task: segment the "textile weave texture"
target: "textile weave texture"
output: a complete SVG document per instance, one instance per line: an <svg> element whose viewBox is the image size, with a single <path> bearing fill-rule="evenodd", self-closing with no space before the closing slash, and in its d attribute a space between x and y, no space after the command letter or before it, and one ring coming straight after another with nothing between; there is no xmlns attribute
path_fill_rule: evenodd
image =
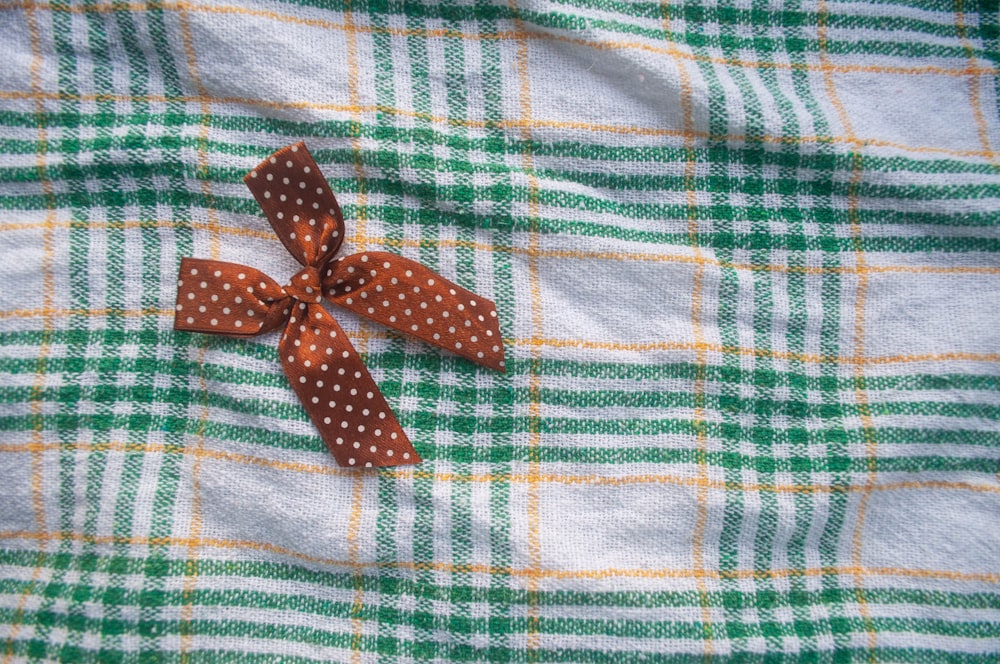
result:
<svg viewBox="0 0 1000 664"><path fill-rule="evenodd" d="M445 0L427 3L230 0L0 1L0 584L0 664L25 661L645 662L649 661L988 662L1000 657L1000 27L997 0L625 2L614 0ZM178 265L186 255L252 265L282 282L298 270L240 179L263 157L297 140L305 140L345 211L347 252L381 250L412 258L498 305L508 373L495 373L331 307L424 460L417 466L356 472L336 466L280 370L276 333L246 341L172 331Z"/></svg>

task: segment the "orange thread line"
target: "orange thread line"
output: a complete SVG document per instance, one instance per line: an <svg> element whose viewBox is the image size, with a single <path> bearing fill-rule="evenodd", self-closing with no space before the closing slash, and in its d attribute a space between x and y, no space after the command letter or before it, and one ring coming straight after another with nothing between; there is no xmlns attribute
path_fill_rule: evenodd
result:
<svg viewBox="0 0 1000 664"><path fill-rule="evenodd" d="M185 578L182 590L183 603L180 620L181 646L181 659L183 663L189 660L193 640L194 592L197 586L199 547L194 543L201 537L202 527L200 475L204 446L205 430L209 414L207 405L208 387L203 374L199 370L199 386L204 396L202 400L199 426L196 435L196 443L193 466L191 472L191 492L192 510L190 528L192 536L185 563ZM200 369L203 365L207 347L203 345L199 350L197 363Z"/></svg>
<svg viewBox="0 0 1000 664"><path fill-rule="evenodd" d="M1000 266L914 266L898 265L876 266L805 266L772 264L756 265L696 256L626 252L543 249L533 251L529 248L488 244L465 240L432 238L426 239L401 239L369 236L354 232L352 242L394 248L459 248L483 251L538 256L539 258L624 261L702 265L734 270L812 275L876 273L951 274L969 274L1000 275ZM211 224L199 222L176 222L167 220L102 222L54 221L51 225L41 222L0 223L0 232L26 230L41 228L74 228L102 230L149 229L157 228L211 230ZM273 231L221 226L216 231L223 234L271 241L275 239Z"/></svg>
<svg viewBox="0 0 1000 664"><path fill-rule="evenodd" d="M54 278L51 268L54 257L52 234L56 205L52 183L48 176L46 161L48 138L44 120L45 114L44 101L36 98L34 102L37 123L38 137L35 168L40 181L47 208L43 236L43 309L51 309L55 296ZM35 444L43 441L42 400L47 360L50 350L48 336L54 328L52 318L47 316L43 320L43 335L39 350L31 396L32 440ZM31 580L19 598L6 643L3 664L10 664L14 655L15 641L25 618L28 599L41 577L42 568L41 557L32 574ZM31 457L31 484L32 506L37 527L42 531L47 527L44 490L44 456L40 453L33 453ZM26 10L32 56L30 68L30 83L33 93L41 90L41 72L42 60L41 35L36 14L31 7ZM47 553L43 544L41 554Z"/></svg>
<svg viewBox="0 0 1000 664"><path fill-rule="evenodd" d="M441 38L471 41L515 41L519 39L537 41L549 41L572 44L601 51L616 50L637 50L662 55L670 55L692 62L752 69L767 69L787 71L811 71L822 70L822 66L808 63L786 63L704 55L684 52L671 53L670 49L640 41L616 40L593 40L532 30L499 31L490 33L469 33L448 29L421 29L374 26L353 26L322 19L312 19L262 10L255 10L237 6L205 5L193 5L185 2L159 4L163 10L208 13L223 15L241 15L316 28L346 32L352 29L357 32L369 34L381 34L397 37ZM907 67L879 65L854 65L850 64L830 65L830 69L837 73L873 73L899 75L988 76L998 73L994 67L981 67L973 63L965 67L953 68L929 65ZM56 6L25 1L21 2L5 2L0 5L0 10L21 9L30 6L50 11L77 13L137 12L149 9L145 3L123 3L112 5Z"/></svg>
<svg viewBox="0 0 1000 664"><path fill-rule="evenodd" d="M354 171L358 186L356 213L356 222L354 226L354 241L359 251L364 251L367 223L367 183L363 160L364 153L360 130L362 123L359 87L359 61L357 39L357 28L353 21L352 2L347 2L344 8L344 21L349 75L348 82L352 124L350 141ZM350 613L352 630L351 647L351 664L360 664L362 651L364 594L364 580L362 568L357 568L353 577L354 592ZM349 551L349 559L353 565L359 562L359 542L363 503L364 480L367 474L359 473L353 477L352 497L347 538ZM361 345L355 349L363 359L367 349L367 326L361 325Z"/></svg>
<svg viewBox="0 0 1000 664"><path fill-rule="evenodd" d="M554 339L548 338L534 339L513 338L504 341L509 344L521 346L540 345L559 348L573 348L635 352L662 351L703 351L729 354L750 355L763 358L784 359L807 363L854 364L866 366L902 363L955 361L1000 362L1000 354L967 353L963 352L872 357L841 357L813 354L729 346L711 343L673 342L656 342L622 343L567 339Z"/></svg>
<svg viewBox="0 0 1000 664"><path fill-rule="evenodd" d="M667 352L704 351L810 363L873 366L904 363L935 362L973 362L1000 363L1000 354L958 352L866 357L845 357L730 346L711 343L656 341L632 343L624 343L571 339L537 338L505 338L505 344L526 347L537 346L630 352L662 351ZM15 317L25 318L46 316L55 317L85 316L96 317L116 315L131 317L153 315L173 318L175 311L166 309L120 310L106 309L41 309L0 312L0 319ZM347 336L355 340L399 338L395 332L348 332Z"/></svg>
<svg viewBox="0 0 1000 664"><path fill-rule="evenodd" d="M190 77L194 83L200 99L202 118L198 139L198 170L201 181L202 192L206 199L211 259L217 260L219 256L219 224L211 182L208 176L208 141L212 109L207 92L200 78L188 13L182 9L179 14L181 34ZM188 546L184 583L182 592L184 603L181 610L180 623L181 640L180 645L181 663L188 662L193 641L194 593L197 586L199 552L197 546ZM203 369L209 342L205 339L201 342L197 360L199 387L203 395L199 426L196 436L196 450L204 450L205 430L209 416L208 401L208 385ZM194 540L200 539L203 522L201 504L200 474L202 457L198 455L194 460L191 472L192 511L190 529Z"/></svg>
<svg viewBox="0 0 1000 664"><path fill-rule="evenodd" d="M849 138L855 138L851 120L836 91L827 48L827 21L829 14L827 0L820 0L817 9L819 54L826 91ZM857 192L863 173L861 152L865 145L857 145L852 148L852 172L848 190L848 213L857 266L864 267L866 262L861 242L862 231L858 214L860 202ZM866 444L866 452L869 462L868 486L872 485L877 477L877 471L875 454L877 445L874 435L874 424L869 406L862 365L855 364L854 373L856 385L855 393ZM865 305L867 290L867 274L859 272L855 300L854 355L858 357L864 356L865 324ZM871 664L877 663L878 638L864 591L863 578L855 576L855 593L868 638L868 659ZM862 535L866 504L871 491L863 491L859 503L852 544L852 561L856 568L861 559Z"/></svg>
<svg viewBox="0 0 1000 664"><path fill-rule="evenodd" d="M873 366L904 363L935 362L973 362L1000 363L1000 354L958 352L866 357L845 357L731 346L709 343L657 341L630 343L605 342L588 340L539 338L505 338L505 344L524 347L542 346L556 348L573 348L591 350L605 350L626 352L675 351L704 351L810 363ZM167 309L119 310L107 309L40 309L0 312L0 318L57 317L83 316L98 317L117 315L135 317L152 315L173 318L175 311ZM395 332L348 332L347 336L357 341L363 338L374 339L398 338Z"/></svg>
<svg viewBox="0 0 1000 664"><path fill-rule="evenodd" d="M701 578L719 580L794 578L828 576L902 577L980 583L1000 584L1000 573L973 573L919 568L842 566L756 570L708 570L669 568L650 569L614 568L583 570L541 570L474 564L456 564L444 562L388 561L356 562L319 557L276 545L248 540L233 540L213 538L201 538L122 536L105 536L60 532L0 531L0 540L59 541L78 541L96 545L165 546L213 548L267 552L321 565L351 569L396 569L449 572L455 574L478 574L519 578L562 579L643 578Z"/></svg>
<svg viewBox="0 0 1000 664"><path fill-rule="evenodd" d="M722 571L690 569L657 569L651 570L610 568L605 570L561 571L541 571L545 578L571 579L634 578L698 578L715 580L764 579L807 577L836 575L865 576L893 576L994 583L1000 583L1000 574L982 573L965 573L934 570L885 567L855 567L830 567L795 569L784 569L760 571L754 570L730 570ZM511 576L520 576L513 572Z"/></svg>
<svg viewBox="0 0 1000 664"><path fill-rule="evenodd" d="M352 495L347 537L349 561L356 570L353 577L354 592L350 612L352 628L351 650L352 654L352 662L360 662L363 632L364 584L363 570L357 566L360 560L359 550L360 546L359 539L363 505L364 485L364 480L367 473L363 471L357 473L353 479Z"/></svg>
<svg viewBox="0 0 1000 664"><path fill-rule="evenodd" d="M516 65L519 83L520 117L522 124L520 131L523 144L522 157L523 169L528 179L528 200L529 244L527 255L531 304L532 338L537 338L543 329L538 251L540 247L539 234L540 202L540 183L534 168L531 125L532 111L529 65L529 48L517 0L509 0L508 5L512 12L517 30L517 50ZM527 506L527 543L530 567L533 572L541 569L542 563L539 494L541 427L541 412L540 347L532 345L528 388L529 396ZM537 577L533 574L528 579L527 632L526 639L527 661L538 662L541 643L540 602Z"/></svg>
<svg viewBox="0 0 1000 664"><path fill-rule="evenodd" d="M875 433L876 429L869 402L866 385L864 368L856 363L854 370L856 385L855 393L864 436L868 469L867 482L861 493L852 540L852 564L856 567L861 565L863 549L863 531L871 488L877 480L877 465L878 443ZM851 231L856 243L856 262L860 267L865 265L864 251L861 246L861 228L857 213L858 207L858 197L856 189L861 180L862 160L860 152L854 152L848 199L848 212L851 219ZM855 309L855 353L863 356L865 344L865 316L868 281L867 274L860 274L858 278ZM859 610L863 617L868 634L869 662L877 662L877 634L864 591L863 579L855 577Z"/></svg>
<svg viewBox="0 0 1000 664"><path fill-rule="evenodd" d="M977 130L980 143L985 150L991 151L988 125L982 109L982 102L980 94L978 77L970 71L978 64L973 47L968 38L963 6L963 0L955 0L955 8L956 30L968 58L969 62L970 75L968 80L970 100L970 104ZM991 157L990 160L1000 173L1000 166L996 159Z"/></svg>
<svg viewBox="0 0 1000 664"><path fill-rule="evenodd" d="M874 266L866 265L862 267L847 266L816 267L773 264L757 265L727 261L702 256L672 255L601 251L541 249L533 251L529 248L510 246L499 246L460 240L418 240L375 238L367 237L366 241L388 247L418 248L423 246L472 249L487 252L498 252L533 255L539 258L624 261L659 263L676 263L708 266L734 270L812 275L836 274L883 273L947 274L975 274L1000 275L1000 267L992 266L910 266L902 265Z"/></svg>
<svg viewBox="0 0 1000 664"><path fill-rule="evenodd" d="M41 119L45 111L43 104L40 100L35 105L39 120L39 143L36 155L36 170L39 176L47 206L43 239L43 308L52 310L55 297L54 278L51 269L54 253L52 242L52 233L56 206L53 186L48 174L46 163L46 155L48 151L48 140L46 127ZM48 341L44 336L39 351L39 367L33 387L32 416L40 419L42 403L42 393L45 381L45 363L50 351ZM32 11L29 18L33 54L31 68L32 89L41 89L40 70L42 62L39 28L36 15ZM32 477L32 498L37 525L41 528L45 527L45 512L40 459L38 464L33 462ZM43 422L39 419L35 422L33 435L39 443L42 439ZM47 334L52 331L54 326L50 317L45 317L43 323L44 329Z"/></svg>
<svg viewBox="0 0 1000 664"><path fill-rule="evenodd" d="M37 97L45 99L72 101L100 101L166 103L204 103L252 106L274 110L303 109L367 114L381 113L414 118L437 124L469 128L517 129L522 127L582 130L598 133L610 133L652 137L666 137L685 138L684 131L656 128L610 125L582 122L531 119L494 121L460 119L436 116L426 113L381 105L353 107L349 105L301 101L278 101L233 97L171 97L152 95L134 95L39 93L16 91L0 91L0 99L25 99ZM852 138L841 136L773 136L717 135L693 131L691 136L707 141L718 142L780 144L796 145L818 143L881 147L919 154L938 154L956 157L977 157L995 161L998 153L979 150L966 150L929 146L915 146L874 138Z"/></svg>
<svg viewBox="0 0 1000 664"><path fill-rule="evenodd" d="M695 269L692 279L691 310L691 322L697 348L695 361L697 373L694 388L695 405L692 424L696 428L698 480L708 481L707 436L705 417L705 393L707 357L705 351L705 339L702 323L705 264L698 234L698 206L695 180L696 156L694 138L693 89L690 75L685 62L677 60L681 86L681 100L685 138L684 142L686 157L684 174L686 195L689 242L694 251ZM708 494L705 486L699 486L697 492L697 513L692 539L692 558L696 569L705 570L704 553L704 540L708 517ZM714 635L711 612L711 605L704 579L698 577L696 584L700 599L705 661L710 661L715 654ZM670 48L672 56L676 58L679 54L671 41Z"/></svg>
<svg viewBox="0 0 1000 664"><path fill-rule="evenodd" d="M531 120L531 125L536 128L571 129L605 133L623 134L650 137L694 138L715 142L759 143L786 145L797 145L819 143L848 145L857 147L863 145L891 148L914 153L944 154L952 156L992 158L996 153L977 150L961 150L928 146L915 146L873 138L860 139L856 137L834 136L751 136L740 134L713 134L705 132L670 129L601 124L577 121L536 120ZM517 121L503 121L496 123L481 123L485 126L495 126L499 128L507 128L517 124ZM432 117L426 118L433 122L461 122L458 120L449 120ZM388 113L392 110L382 110Z"/></svg>
<svg viewBox="0 0 1000 664"><path fill-rule="evenodd" d="M641 254L643 253L569 250L539 250L538 257L565 259L628 261L660 263L678 263L754 272L770 272L812 275L835 274L886 273L949 274L993 274L1000 275L1000 267L890 266L858 266L818 267L768 264L758 265L726 261L700 256ZM508 250L512 253L523 253L524 249L513 247Z"/></svg>
<svg viewBox="0 0 1000 664"><path fill-rule="evenodd" d="M178 454L212 460L305 474L339 477L354 477L359 471L343 469L331 464L315 464L279 460L220 450L188 448L180 445L166 445L157 443L79 442L75 443L46 443L0 444L0 453L47 453L68 450L72 451L159 454ZM678 475L648 474L619 476L549 474L538 474L536 480L541 483L572 485L623 486L642 484L664 484L689 487L703 487L711 490L762 493L799 494L803 495L853 493L867 490L867 485L812 485L729 482ZM380 475L396 479L418 479L438 482L495 483L502 482L521 484L531 481L529 474L470 474L448 473L414 470L389 470L378 471ZM1000 485L953 482L938 480L907 480L873 485L870 490L883 492L903 490L950 490L1000 494Z"/></svg>
<svg viewBox="0 0 1000 664"><path fill-rule="evenodd" d="M49 307L43 307L35 309L0 311L0 319L11 318L56 317L61 318L75 316L100 317L114 315L119 315L127 317L156 316L173 316L175 312L169 309L161 309L147 308L135 310L117 310L108 308L102 309L68 309Z"/></svg>
<svg viewBox="0 0 1000 664"><path fill-rule="evenodd" d="M108 230L160 229L176 229L213 230L211 224L203 222L180 222L165 220L89 221L54 221L51 227L65 229ZM276 239L274 232L240 227L220 226L214 231L223 234L255 239L272 240ZM32 230L45 227L45 222L22 222L6 223L0 222L0 233Z"/></svg>

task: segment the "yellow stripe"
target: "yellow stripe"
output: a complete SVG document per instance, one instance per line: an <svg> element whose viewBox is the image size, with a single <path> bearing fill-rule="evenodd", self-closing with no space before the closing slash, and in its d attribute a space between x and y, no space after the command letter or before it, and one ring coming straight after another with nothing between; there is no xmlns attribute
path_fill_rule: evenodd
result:
<svg viewBox="0 0 1000 664"><path fill-rule="evenodd" d="M965 274L1000 275L1000 266L924 266L919 265L847 266L800 266L776 264L764 264L760 265L726 261L705 256L658 254L631 252L594 251L567 249L537 249L481 243L463 240L430 238L413 240L370 236L355 232L351 239L358 244L368 246L374 245L391 248L462 248L480 251L535 256L539 258L620 261L701 265L725 269L756 272L769 272L805 275L879 273L924 274ZM92 222L70 221L0 223L0 232L53 228L90 229L94 230L127 229L183 228L201 230L212 230L224 235L273 241L277 238L272 231L259 230L221 225L215 230L211 224L200 222L179 222L168 220L127 220L111 222L97 221Z"/></svg>
<svg viewBox="0 0 1000 664"><path fill-rule="evenodd" d="M840 566L757 570L707 570L676 568L610 568L579 570L534 569L444 562L390 561L356 562L321 557L295 551L279 545L246 540L229 540L210 538L199 538L123 536L98 536L87 534L58 532L0 531L0 540L47 541L71 541L99 545L170 546L189 548L216 548L226 550L241 550L271 553L315 564L348 569L375 570L412 570L543 579L593 579L630 578L657 579L706 579L721 580L797 578L831 576L916 578L958 582L1000 584L1000 573L971 573L920 568Z"/></svg>
<svg viewBox="0 0 1000 664"><path fill-rule="evenodd" d="M364 483L366 475L372 476L374 482L374 475L364 471L355 472L352 490L352 495L347 537L349 561L356 571L353 579L354 591L350 613L352 628L351 651L351 661L357 663L361 661L361 652L363 632L364 584L363 569L360 565L359 544L363 505Z"/></svg>
<svg viewBox="0 0 1000 664"><path fill-rule="evenodd" d="M250 9L245 7L215 4L195 5L185 2L170 2L157 5L165 11L212 13L222 15L239 15L333 31L356 32L428 39L457 39L469 41L546 41L571 44L600 51L619 50L635 50L662 55L675 55L691 62L732 67L786 71L823 71L823 66L809 63L787 63L685 53L673 54L670 50L651 42L620 40L592 40L547 32L527 30L522 25L518 30L483 33L468 33L450 29L419 29L376 26L354 26L329 20L305 18L271 11ZM997 68L979 65L974 61L965 67L958 68L929 65L905 67L893 66L840 64L830 66L830 70L837 73L872 73L896 75L979 76L991 76L997 73ZM48 3L23 1L0 3L0 10L23 9L30 6L43 10L76 13L138 12L148 10L147 3L123 3L95 5L64 5L54 6Z"/></svg>
<svg viewBox="0 0 1000 664"><path fill-rule="evenodd" d="M794 360L805 363L819 363L870 366L904 363L928 362L964 361L993 363L1000 362L1000 354L955 352L866 357L848 357L751 348L708 343L701 344L690 342L649 342L627 343L605 342L571 339L530 339L514 338L505 341L509 344L517 346L540 345L557 348L575 348L593 350L605 350L630 352L671 351L704 351L760 357L765 358Z"/></svg>
<svg viewBox="0 0 1000 664"><path fill-rule="evenodd" d="M864 357L834 356L732 346L711 343L679 342L645 342L625 343L539 337L526 338L505 338L505 343L510 346L530 347L575 348L589 350L603 350L625 352L682 352L701 351L790 360L806 363L838 364L861 366L875 366L905 363L936 362L972 362L995 363L1000 362L1000 353L979 353L957 352ZM173 318L175 313L172 309L115 310L109 309L34 309L0 312L0 319L7 318L90 316L97 317L116 315L127 317L159 316ZM389 329L379 332L361 332L345 332L357 345L371 339L397 339L406 338Z"/></svg>
<svg viewBox="0 0 1000 664"><path fill-rule="evenodd" d="M355 175L357 183L356 219L349 237L353 242L357 251L362 252L367 249L367 185L363 157L363 146L361 138L362 110L360 103L360 68L357 39L358 28L353 21L352 2L345 4L344 14L349 78L349 102L353 127L350 141ZM374 482L378 481L376 473L357 472L353 476L353 484L347 537L350 561L354 564L359 563L360 527L362 520L364 488L366 476ZM364 595L364 579L363 568L355 566L354 585L354 594L350 613L352 626L351 659L352 664L360 664L362 652ZM367 321L362 321L355 349L364 360L367 351L370 332Z"/></svg>
<svg viewBox="0 0 1000 664"><path fill-rule="evenodd" d="M860 568L863 549L863 533L866 510L873 487L877 481L877 458L878 450L877 439L865 382L864 366L857 363L854 367L854 374L858 383L855 394L865 442L868 472L867 479L860 496L852 540L852 566ZM848 206L852 236L856 241L855 262L862 268L865 263L864 253L861 247L861 228L857 213L858 207L857 188L862 178L862 160L860 152L854 152L852 162L852 175L849 183ZM858 279L855 300L854 352L858 356L864 355L865 339L865 316L868 281L866 273L861 273ZM856 596L868 635L869 661L876 662L877 634L864 591L863 579L856 577Z"/></svg>
<svg viewBox="0 0 1000 664"><path fill-rule="evenodd" d="M208 399L209 391L203 368L207 351L210 341L205 338L200 341L200 347L197 358L199 390L203 396L196 439L196 449L199 454L195 455L191 473L191 489L192 493L190 529L192 545L188 547L184 583L182 591L183 603L180 618L179 630L181 634L180 651L182 664L190 660L190 651L193 644L194 592L197 586L199 553L197 544L203 528L200 476L206 426L209 416ZM212 260L218 260L220 253L220 226L211 183L208 174L208 143L211 113L211 99L200 78L196 52L188 13L182 9L179 15L182 40L190 78L195 85L200 101L202 120L198 138L198 169L208 217L209 250Z"/></svg>
<svg viewBox="0 0 1000 664"><path fill-rule="evenodd" d="M1000 362L1000 353L979 353L959 352L863 357L834 356L732 346L711 343L681 342L645 342L625 343L539 337L525 338L504 338L508 346L528 347L575 348L579 349L627 352L711 352L797 361L807 363L838 364L860 366L875 366L908 363L935 362L971 362L994 363ZM54 309L0 311L0 319L9 318L90 316L97 317L116 315L127 317L161 316L173 319L175 312L171 309L115 310L109 309ZM370 332L344 332L358 345L372 339L399 339L406 338L393 331Z"/></svg>
<svg viewBox="0 0 1000 664"><path fill-rule="evenodd" d="M539 483L540 471L541 417L541 348L533 343L530 347L530 366L528 380L529 413L528 432L528 469L526 493L527 545L530 569L536 572L527 576L527 627L526 641L527 661L538 662L541 640L539 582L538 572L542 569ZM513 14L516 28L517 52L516 66L519 80L519 91L523 170L528 179L528 206L529 244L527 255L529 288L531 301L531 320L532 340L538 339L544 330L539 269L539 249L540 183L534 168L531 127L532 109L529 64L529 47L517 0L509 0L508 4Z"/></svg>
<svg viewBox="0 0 1000 664"><path fill-rule="evenodd" d="M852 168L848 197L848 213L853 243L855 247L855 263L860 268L855 295L854 350L855 357L863 357L865 344L865 310L868 282L865 257L861 242L862 232L859 216L860 201L857 192L863 175L862 144L852 149ZM856 384L855 397L866 443L866 454L868 458L868 479L859 501L852 543L852 565L859 568L862 550L862 534L866 508L870 490L877 478L877 441L865 384L864 364L854 363L854 374ZM836 91L833 75L834 71L829 62L827 34L828 6L826 0L820 0L817 8L819 57L823 70L824 84L829 98L848 137L855 138L851 120ZM855 595L868 638L868 661L873 664L877 661L878 636L864 590L863 578L855 575Z"/></svg>
<svg viewBox="0 0 1000 664"><path fill-rule="evenodd" d="M645 137L692 138L715 142L776 144L787 145L818 144L839 144L857 147L863 146L888 148L918 154L937 154L962 158L973 157L995 160L999 157L995 151L967 150L930 146L916 146L870 137L805 135L801 136L749 136L737 134L716 135L703 132L692 132L688 134L680 130L569 121L544 120L540 119L493 121L458 119L381 105L354 107L350 105L300 101L279 101L233 97L224 97L136 95L80 94L13 91L0 91L0 99L33 99L73 101L99 101L165 103L172 102L240 105L279 110L313 110L352 113L381 113L421 119L432 123L460 127L506 129L527 127L532 129L545 128L641 136Z"/></svg>
<svg viewBox="0 0 1000 664"><path fill-rule="evenodd" d="M695 404L692 423L696 432L698 477L702 481L708 480L707 437L705 417L705 394L707 355L702 321L704 302L704 287L705 265L698 232L698 206L695 180L696 164L695 142L693 136L695 128L693 112L693 88L690 75L685 62L677 60L680 77L681 101L685 139L686 160L684 174L687 205L688 237L694 254L695 270L692 279L691 308L691 321L695 342L695 353L696 377L694 387ZM695 569L706 570L704 558L704 540L708 517L708 492L702 485L697 492L697 509L692 537L692 556ZM704 578L698 576L696 583L701 605L701 619L704 641L704 657L706 661L711 660L715 654L714 633L711 612L711 604Z"/></svg>
<svg viewBox="0 0 1000 664"><path fill-rule="evenodd" d="M391 468L379 470L379 475L398 480L423 479L437 482L500 483L524 484L530 482L572 485L618 486L661 484L700 488L718 491L814 495L812 494L845 494L865 491L948 490L1000 494L1000 485L929 480L886 482L874 485L771 484L761 483L727 482L683 475L649 474L615 476L560 474L556 473L540 474L533 478L527 474L465 474ZM351 477L362 471L343 469L331 463L313 464L260 457L221 450L187 448L181 445L111 441L103 442L0 444L0 453L31 453L60 451L105 452L184 455L212 460L305 474L338 477Z"/></svg>
<svg viewBox="0 0 1000 664"><path fill-rule="evenodd" d="M55 299L55 289L52 265L54 260L53 233L57 206L54 195L54 189L47 170L46 157L48 150L48 138L47 131L41 119L45 112L43 103L38 101L35 109L40 121L38 129L39 137L39 146L36 158L36 167L47 206L43 242L43 259L42 263L43 283L43 309L52 310ZM44 336L39 351L40 368L35 378L32 393L32 414L36 422L33 436L37 442L42 442L42 394L45 383L45 363L50 351L47 340ZM42 474L43 459L39 458L32 463L32 498L36 521L40 529L46 528ZM42 63L39 26L35 14L32 10L28 15L29 28L32 46L31 83L33 89L41 89L41 77L40 70ZM51 317L44 317L43 328L46 333L53 331L54 326Z"/></svg>
<svg viewBox="0 0 1000 664"><path fill-rule="evenodd" d="M43 99L36 99L34 105L38 123L38 146L35 165L46 203L46 213L43 236L42 280L43 310L54 310L55 288L52 267L54 259L53 235L56 205L53 186L47 171L48 134L43 119L46 112ZM31 392L31 413L33 422L32 443L43 444L44 416L43 408L47 361L50 351L48 336L54 329L52 316L45 316L43 320L43 334L38 353L37 368ZM9 664L13 657L15 641L25 618L28 597L34 592L43 570L42 558L47 548L42 542L39 554L39 563L34 569L29 583L19 599L12 621L6 644L3 664ZM40 450L31 454L31 485L32 505L36 526L39 531L45 531L48 527L45 510L44 470L45 466L44 452ZM41 68L43 60L40 29L35 11L29 7L26 11L32 57L30 69L31 88L33 92L41 91Z"/></svg>

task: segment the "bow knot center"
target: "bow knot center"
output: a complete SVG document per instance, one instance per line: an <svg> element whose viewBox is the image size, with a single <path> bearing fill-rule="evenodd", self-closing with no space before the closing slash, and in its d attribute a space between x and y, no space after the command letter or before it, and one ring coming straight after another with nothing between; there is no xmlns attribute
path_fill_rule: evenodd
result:
<svg viewBox="0 0 1000 664"><path fill-rule="evenodd" d="M284 288L286 294L298 300L309 303L319 303L322 299L322 287L319 273L317 269L311 266L305 268L295 275Z"/></svg>

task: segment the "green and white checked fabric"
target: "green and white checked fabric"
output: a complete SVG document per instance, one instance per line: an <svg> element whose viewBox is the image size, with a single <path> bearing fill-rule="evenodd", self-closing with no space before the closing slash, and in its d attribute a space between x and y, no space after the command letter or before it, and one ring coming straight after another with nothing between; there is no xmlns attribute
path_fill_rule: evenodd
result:
<svg viewBox="0 0 1000 664"><path fill-rule="evenodd" d="M997 0L629 2L614 0L449 0L415 3L252 0L0 0L0 594L0 664L23 661L637 662L641 661L988 662L1000 657L1000 12ZM380 249L406 254L499 304L509 371L501 376L336 310L425 462L417 467L353 473L335 466L281 373L272 335L246 341L172 332L176 269L185 255L251 264L280 280L296 270L240 180L244 172L277 147L305 139L344 207L350 234L345 251Z"/></svg>

